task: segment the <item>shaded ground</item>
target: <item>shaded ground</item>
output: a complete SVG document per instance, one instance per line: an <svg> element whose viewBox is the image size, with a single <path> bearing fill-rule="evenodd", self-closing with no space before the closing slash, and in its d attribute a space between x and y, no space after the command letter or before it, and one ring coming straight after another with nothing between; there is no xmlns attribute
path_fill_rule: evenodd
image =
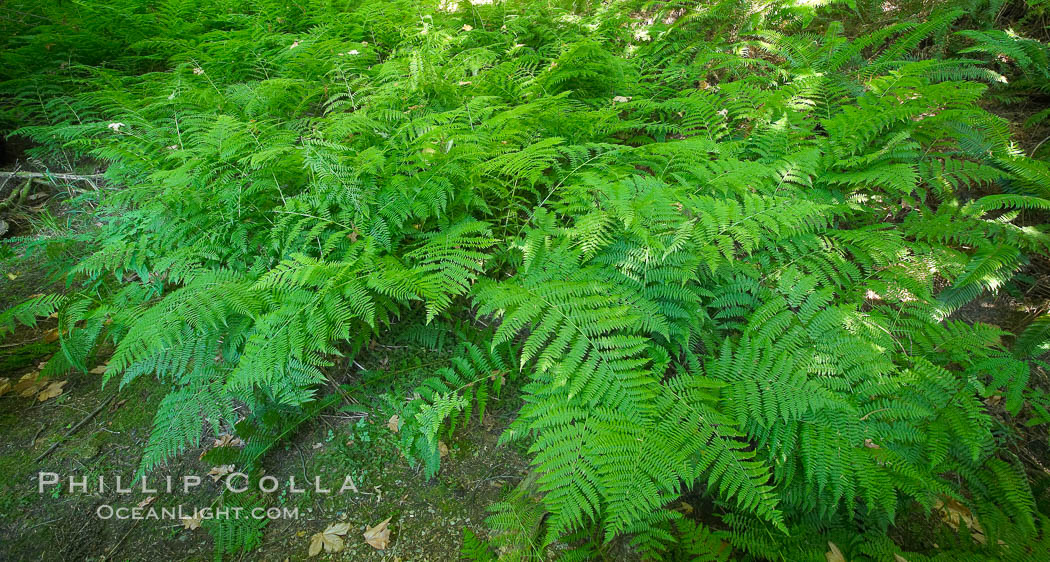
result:
<svg viewBox="0 0 1050 562"><path fill-rule="evenodd" d="M40 462L33 460L116 391L116 385L101 388L99 375L72 374L60 397L42 402L9 394L0 398L0 530L0 542L7 560L106 560L212 559L214 542L204 527L188 530L179 520L104 520L96 513L100 506L135 507L152 495L156 497L146 508L208 507L219 497L222 486L206 476L212 467L197 458L205 448L190 450L151 477L150 483L160 482L161 493L116 493L111 487L117 474L127 483L137 467L155 409L165 391L160 384L143 377L119 392L116 398L51 455ZM456 560L465 527L483 533L484 509L521 478L526 467L521 455L512 448L495 446L507 419L501 416L500 402L493 402L486 423L474 423L453 437L439 475L428 481L400 455L378 396L373 404L365 401L366 414L326 414L307 424L263 459L264 470L282 483L276 492L262 496L261 506L299 510L297 519L273 519L267 524L261 549L228 559L274 560L305 559L311 536L333 522L350 522L346 551L337 555L321 554L321 558L356 560ZM57 350L56 344L40 344L49 327L46 323L35 330L21 330L15 337L28 345L0 348L0 361L7 365L4 376L20 377ZM37 492L39 471L88 477L88 493L48 486L43 494ZM382 552L364 543L362 531L389 517L392 543ZM202 476L202 484L187 494L178 493L179 479L186 475ZM302 483L316 478L334 493L318 494ZM360 493L335 494L349 474ZM176 493L163 494L164 478L172 475ZM287 486L290 476L307 492L292 494ZM109 489L99 492L95 483L103 475ZM390 364L390 359L377 355L374 362Z"/></svg>

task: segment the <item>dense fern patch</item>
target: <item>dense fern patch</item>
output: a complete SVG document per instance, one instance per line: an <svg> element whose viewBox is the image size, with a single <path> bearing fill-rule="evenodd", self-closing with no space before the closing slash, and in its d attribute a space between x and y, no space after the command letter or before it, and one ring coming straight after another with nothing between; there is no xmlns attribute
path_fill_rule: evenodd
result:
<svg viewBox="0 0 1050 562"><path fill-rule="evenodd" d="M484 411L488 394L516 384L524 401L504 440L525 442L535 473L493 510L490 545L471 535L466 547L475 557L544 558L555 541L573 546L567 558L588 558L620 536L651 558L823 560L830 541L851 559L1030 559L1045 551L1048 528L999 421L1020 412L1050 332L1045 316L1020 335L960 319L958 310L983 295L1012 286L1031 257L1047 254L1050 166L1020 151L1005 120L982 108L984 99L1011 100L1046 89L1047 45L996 29L960 30L965 11L947 6L855 36L835 19L882 12L881 6L815 8L776 2L756 12L737 2L673 6L635 2L270 2L249 0L145 2L11 3L6 6L41 17L11 24L2 56L3 125L36 142L38 157L92 157L107 164L105 188L92 194L102 226L87 258L68 270L69 293L37 297L3 314L0 329L58 312L63 346L45 371L84 369L101 345L116 346L103 377L119 385L149 375L171 384L139 468L145 473L201 439L203 419L233 424L234 403L255 411L316 412L326 367L377 339L406 338L448 346L455 357L400 408L404 449L434 474L440 469L437 433ZM893 526L907 514L943 510L947 504L968 506L979 522L937 549L894 543ZM687 518L673 506L684 494L705 496L712 512Z"/></svg>

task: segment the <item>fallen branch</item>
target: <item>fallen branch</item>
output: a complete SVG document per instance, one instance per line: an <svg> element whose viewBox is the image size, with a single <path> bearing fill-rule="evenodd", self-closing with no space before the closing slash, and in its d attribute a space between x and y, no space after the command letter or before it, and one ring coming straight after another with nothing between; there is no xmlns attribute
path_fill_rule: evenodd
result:
<svg viewBox="0 0 1050 562"><path fill-rule="evenodd" d="M57 441L50 446L46 451L36 458L33 462L38 462L53 452L58 446L90 420L94 418L102 409L116 397L116 394L112 394L100 404L84 418L69 430Z"/></svg>
<svg viewBox="0 0 1050 562"><path fill-rule="evenodd" d="M59 173L37 172L20 172L0 171L0 178L37 179L43 179L45 180L54 179L70 181L82 181L93 182L104 178L104 174L85 174Z"/></svg>
<svg viewBox="0 0 1050 562"><path fill-rule="evenodd" d="M19 205L23 202L28 195L34 179L32 178L26 180L22 187L14 189L9 195L0 202L0 210L2 210Z"/></svg>

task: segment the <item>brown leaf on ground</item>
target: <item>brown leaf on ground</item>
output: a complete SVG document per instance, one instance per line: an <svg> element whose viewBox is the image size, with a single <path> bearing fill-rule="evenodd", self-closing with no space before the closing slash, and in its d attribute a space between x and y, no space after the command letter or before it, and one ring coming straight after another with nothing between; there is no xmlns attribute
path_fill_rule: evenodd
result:
<svg viewBox="0 0 1050 562"><path fill-rule="evenodd" d="M0 396L2 396L11 390L13 386L10 379L5 377L6 378L0 378Z"/></svg>
<svg viewBox="0 0 1050 562"><path fill-rule="evenodd" d="M829 551L825 553L827 562L847 562L843 554L839 548L833 543L829 541L828 543Z"/></svg>
<svg viewBox="0 0 1050 562"><path fill-rule="evenodd" d="M222 435L214 441L213 447L220 447L233 446L240 447L244 445L243 440L232 435L227 433Z"/></svg>
<svg viewBox="0 0 1050 562"><path fill-rule="evenodd" d="M393 415L388 421L387 426L393 433L398 433L400 428L400 420L398 415Z"/></svg>
<svg viewBox="0 0 1050 562"><path fill-rule="evenodd" d="M89 371L89 373L94 374L104 374L108 366L107 362L96 366Z"/></svg>
<svg viewBox="0 0 1050 562"><path fill-rule="evenodd" d="M137 504L138 509L139 508L144 508L152 503L156 499L155 496L149 496Z"/></svg>
<svg viewBox="0 0 1050 562"><path fill-rule="evenodd" d="M443 458L447 456L449 452L449 448L443 441L439 441L438 446L439 458Z"/></svg>
<svg viewBox="0 0 1050 562"><path fill-rule="evenodd" d="M366 543L378 550L385 550L389 545L390 530L388 526L391 518L388 518L374 526L367 528L363 535Z"/></svg>
<svg viewBox="0 0 1050 562"><path fill-rule="evenodd" d="M337 553L342 551L345 546L342 536L346 535L350 527L350 523L333 523L327 527L324 531L314 534L311 538L308 555L310 557L315 556L323 550L330 553Z"/></svg>
<svg viewBox="0 0 1050 562"><path fill-rule="evenodd" d="M982 544L987 541L983 528L967 507L951 497L944 500L938 500L933 507L941 512L943 521L955 531L958 531L960 526L964 525L969 528L972 538Z"/></svg>
<svg viewBox="0 0 1050 562"><path fill-rule="evenodd" d="M213 481L218 481L235 470L235 466L231 464L226 464L228 465L223 465L212 468L208 475L213 478Z"/></svg>
<svg viewBox="0 0 1050 562"><path fill-rule="evenodd" d="M59 333L58 329L51 329L44 332L43 337L43 341L46 343L51 343L57 341L59 338Z"/></svg>
<svg viewBox="0 0 1050 562"><path fill-rule="evenodd" d="M201 523L201 519L198 517L192 517L184 516L182 519L182 524L185 529L190 530L194 530L200 527Z"/></svg>
<svg viewBox="0 0 1050 562"><path fill-rule="evenodd" d="M38 393L36 397L38 401L43 402L47 400L58 396L63 393L63 386L67 384L68 381L64 380L65 381L58 381L52 382Z"/></svg>
<svg viewBox="0 0 1050 562"><path fill-rule="evenodd" d="M50 380L46 377L42 377L38 379L39 372L34 372L23 375L10 391L15 392L21 397L28 398L35 396Z"/></svg>
<svg viewBox="0 0 1050 562"><path fill-rule="evenodd" d="M14 385L12 390L15 392L21 392L27 388L37 384L37 378L38 372L31 372L23 375Z"/></svg>

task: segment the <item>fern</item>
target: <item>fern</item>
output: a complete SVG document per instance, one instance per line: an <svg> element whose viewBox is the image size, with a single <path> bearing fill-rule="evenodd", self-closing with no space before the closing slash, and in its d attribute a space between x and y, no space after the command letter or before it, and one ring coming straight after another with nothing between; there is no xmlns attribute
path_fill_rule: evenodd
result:
<svg viewBox="0 0 1050 562"><path fill-rule="evenodd" d="M1050 316L1044 315L1032 321L1017 338L1013 347L1015 355L1022 357L1032 357L1039 356L1047 351L1047 344L1050 339Z"/></svg>
<svg viewBox="0 0 1050 562"><path fill-rule="evenodd" d="M16 323L31 327L35 326L38 318L47 317L55 313L66 299L59 295L37 295L7 310L0 314L0 335L4 335L14 330Z"/></svg>
<svg viewBox="0 0 1050 562"><path fill-rule="evenodd" d="M440 441L491 413L496 396L518 414L501 441L519 442L531 458L531 475L492 508L486 541L465 534L464 553L480 560L606 557L618 539L648 558L725 560L732 554L771 559L824 559L829 541L852 559L1018 557L1047 540L1037 505L1011 448L1013 415L1030 415L1040 403L1035 383L1049 323L1041 316L1019 334L968 320L968 307L990 293L1015 291L1021 274L1050 249L1042 217L1050 206L1047 162L1021 154L1007 121L985 110L988 101L1045 90L1046 45L1001 30L958 28L977 22L952 5L921 19L887 23L884 9L861 5L819 7L774 3L757 11L734 0L698 5L638 2L348 3L137 2L60 4L18 0L16 9L46 20L0 21L2 127L37 143L33 153L52 162L90 158L106 167L86 256L75 264L55 260L70 287L65 295L34 296L0 315L0 332L56 314L61 348L44 369L49 375L86 367L113 345L104 381L155 377L167 386L138 470L141 475L232 423L235 404L252 413L234 426L248 443L243 452L215 450L208 458L253 466L291 430L336 400L325 390L336 361L366 353L370 341L397 341L439 352L442 365L389 401L401 420L400 449L431 478L441 470ZM899 528L951 501L968 507L987 532L985 544L947 528L936 530L943 554L907 551ZM218 551L248 550L259 543L261 524L218 526ZM689 517L674 508L684 498L704 506L702 517ZM17 244L47 251L57 241L21 239ZM371 390L363 380L340 391Z"/></svg>

